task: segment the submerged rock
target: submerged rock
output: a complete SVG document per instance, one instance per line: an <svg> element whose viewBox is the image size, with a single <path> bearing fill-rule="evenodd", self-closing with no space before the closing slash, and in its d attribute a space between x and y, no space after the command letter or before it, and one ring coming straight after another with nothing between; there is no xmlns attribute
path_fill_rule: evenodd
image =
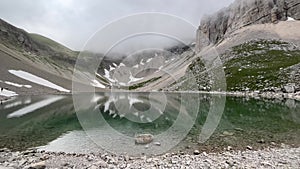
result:
<svg viewBox="0 0 300 169"><path fill-rule="evenodd" d="M159 146L161 146L161 143L159 142L154 142L154 145Z"/></svg>
<svg viewBox="0 0 300 169"><path fill-rule="evenodd" d="M141 135L137 135L135 138L135 144L148 144L152 142L154 137L153 135L149 134L139 134Z"/></svg>

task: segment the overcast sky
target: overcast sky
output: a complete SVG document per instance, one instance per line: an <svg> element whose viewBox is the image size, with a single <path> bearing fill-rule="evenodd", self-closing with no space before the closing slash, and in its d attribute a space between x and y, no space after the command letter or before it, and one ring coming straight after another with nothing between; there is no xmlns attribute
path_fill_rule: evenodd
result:
<svg viewBox="0 0 300 169"><path fill-rule="evenodd" d="M43 35L61 43L72 49L81 50L86 42L98 29L112 21L125 16L143 12L160 12L172 14L183 18L195 25L198 26L201 18L204 14L209 14L229 5L234 0L0 0L0 17L8 22L29 32Z"/></svg>

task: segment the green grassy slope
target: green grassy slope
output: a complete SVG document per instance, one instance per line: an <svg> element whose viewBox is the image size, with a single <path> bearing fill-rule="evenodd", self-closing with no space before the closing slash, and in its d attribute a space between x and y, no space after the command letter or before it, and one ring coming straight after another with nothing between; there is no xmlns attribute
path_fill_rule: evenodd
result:
<svg viewBox="0 0 300 169"><path fill-rule="evenodd" d="M290 67L300 63L300 51L294 46L285 42L275 41L268 41L265 40L261 41L253 41L234 47L232 51L224 55L223 57L234 57L224 63L226 75L228 90L235 90L239 91L248 90L266 90L273 87L281 88L283 84L284 85L290 82L297 83L297 79L292 79L294 78L288 76L288 73L283 71Z"/></svg>
<svg viewBox="0 0 300 169"><path fill-rule="evenodd" d="M234 47L230 50L220 56L223 63L224 71L226 75L227 91L253 91L257 90L264 91L280 90L285 85L289 83L295 83L296 87L300 88L300 50L294 44L281 41L269 40L255 40ZM206 70L202 60L198 57L189 67L186 75L179 80L182 84L177 84L177 90L194 90L209 91L213 82L210 77L209 71ZM192 77L195 77L195 82L188 79Z"/></svg>
<svg viewBox="0 0 300 169"><path fill-rule="evenodd" d="M76 57L78 53L78 52L73 51L70 49L66 47L61 44L56 42L53 40L38 34L36 34L30 33L29 35L33 40L37 42L45 45L51 48L53 51L60 52L72 57Z"/></svg>

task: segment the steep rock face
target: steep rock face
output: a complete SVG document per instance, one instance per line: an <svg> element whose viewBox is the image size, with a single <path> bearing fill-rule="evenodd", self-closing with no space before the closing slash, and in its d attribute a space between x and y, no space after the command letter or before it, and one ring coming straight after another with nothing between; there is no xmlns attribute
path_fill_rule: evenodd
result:
<svg viewBox="0 0 300 169"><path fill-rule="evenodd" d="M204 47L210 44L215 44L221 41L227 35L236 30L246 26L254 24L275 23L279 21L283 21L287 20L287 17L291 17L297 20L300 20L300 0L237 0L228 7L221 10L215 14L210 16L207 16L203 18L197 32L197 49L200 50Z"/></svg>

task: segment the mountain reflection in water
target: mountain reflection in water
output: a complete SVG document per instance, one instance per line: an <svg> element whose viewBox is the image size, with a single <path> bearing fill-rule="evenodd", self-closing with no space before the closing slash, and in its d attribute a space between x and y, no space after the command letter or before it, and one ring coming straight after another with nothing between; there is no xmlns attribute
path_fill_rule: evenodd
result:
<svg viewBox="0 0 300 169"><path fill-rule="evenodd" d="M137 146L134 150L138 153L149 150L142 146L134 145L134 135L148 133L155 135L155 140L161 143L160 147L152 146L157 149L172 148L170 139L180 143L173 149L182 150L189 145L205 150L221 149L227 146L236 147L255 144L258 139L263 139L268 143L272 142L298 145L300 134L300 105L298 101L292 100L267 100L244 98L227 97L224 112L212 111L218 109L218 101L222 100L222 96L203 94L166 93L162 94L158 93L98 93L92 96L88 95L83 97L81 109L75 113L72 96L22 96L14 98L4 103L0 107L0 148L6 147L15 150L22 150L32 147L40 147L45 150L54 151L77 152L100 152L103 148L114 151L118 144L123 142L130 146ZM30 111L19 112L21 110L28 110L32 105L41 106ZM52 98L50 104L38 104ZM224 136L224 131L234 134L231 136ZM18 115L12 116L14 112L19 111ZM204 138L204 142L199 142L199 138ZM98 145L105 145L101 149ZM211 114L208 112L216 112ZM112 147L104 147L110 145Z"/></svg>

